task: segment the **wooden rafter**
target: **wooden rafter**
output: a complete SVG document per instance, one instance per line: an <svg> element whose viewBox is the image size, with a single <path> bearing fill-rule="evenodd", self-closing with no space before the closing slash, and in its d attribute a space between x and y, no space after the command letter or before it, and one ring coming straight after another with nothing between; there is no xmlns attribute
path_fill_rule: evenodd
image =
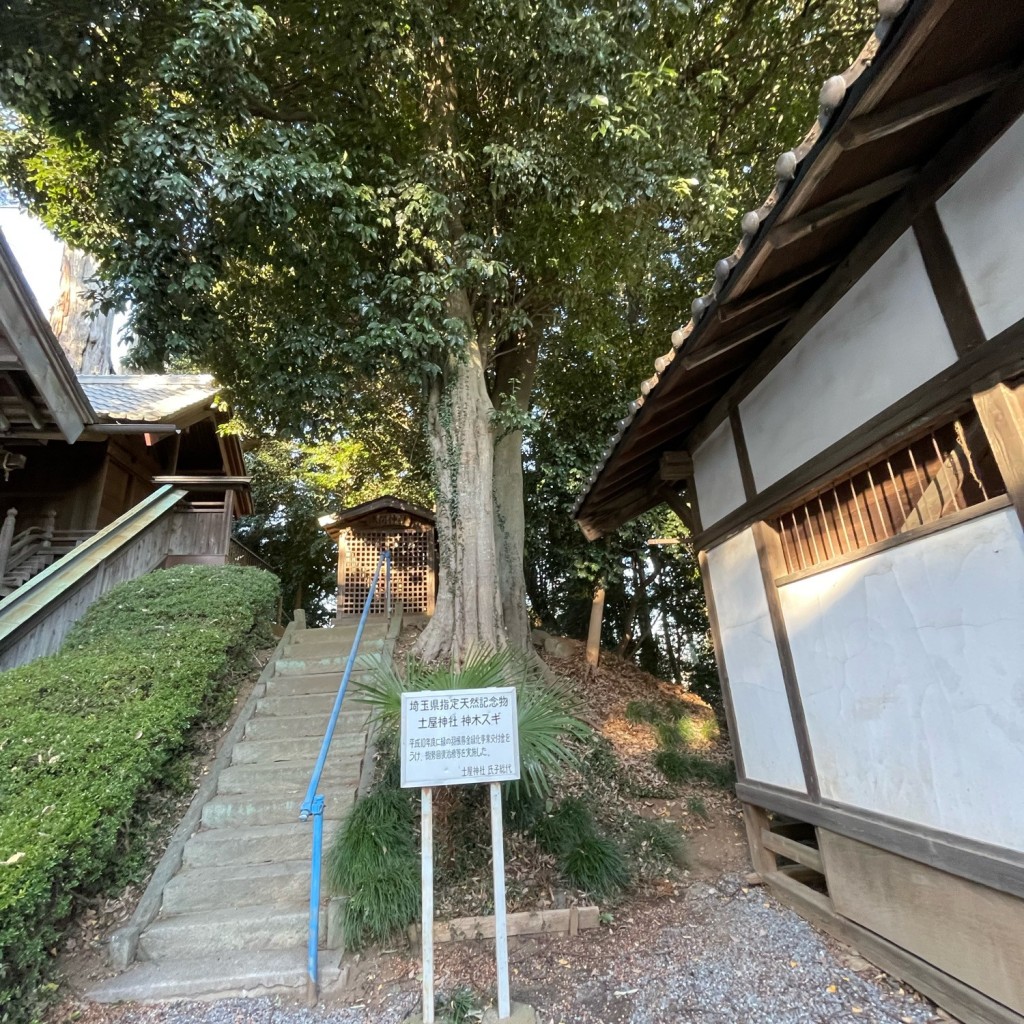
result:
<svg viewBox="0 0 1024 1024"><path fill-rule="evenodd" d="M13 373L6 373L4 377L33 427L36 431L42 431L47 427L32 398Z"/></svg>
<svg viewBox="0 0 1024 1024"><path fill-rule="evenodd" d="M960 106L994 91L1009 80L1014 72L1012 66L1002 65L980 71L879 110L851 119L837 136L838 144L846 151L891 135L929 118Z"/></svg>
<svg viewBox="0 0 1024 1024"><path fill-rule="evenodd" d="M772 229L769 238L770 244L778 250L820 229L845 218L860 210L892 195L899 191L912 181L917 172L916 168L905 168L796 216Z"/></svg>
<svg viewBox="0 0 1024 1024"><path fill-rule="evenodd" d="M715 314L720 322L725 323L773 300L816 278L820 277L835 267L835 261L828 261L814 266L786 279L748 294L744 294L732 301L723 304L718 307Z"/></svg>

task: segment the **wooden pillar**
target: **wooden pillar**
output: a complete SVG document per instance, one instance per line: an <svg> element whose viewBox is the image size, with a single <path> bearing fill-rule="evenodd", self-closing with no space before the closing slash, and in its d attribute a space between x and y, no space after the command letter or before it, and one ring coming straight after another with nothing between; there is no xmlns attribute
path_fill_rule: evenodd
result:
<svg viewBox="0 0 1024 1024"><path fill-rule="evenodd" d="M600 646L605 597L605 590L604 586L598 586L595 590L592 604L586 652L586 660L588 664L595 667L599 664L600 654Z"/></svg>
<svg viewBox="0 0 1024 1024"><path fill-rule="evenodd" d="M1011 501L1021 522L1024 527L1024 409L1021 402L1020 389L1015 390L1002 383L974 396L974 403Z"/></svg>
<svg viewBox="0 0 1024 1024"><path fill-rule="evenodd" d="M17 512L16 508L9 508L6 514L3 524L0 528L0 582L6 571L6 567L15 531Z"/></svg>
<svg viewBox="0 0 1024 1024"><path fill-rule="evenodd" d="M764 846L762 840L762 830L770 830L770 821L767 814L763 809L750 804L743 803L742 807L745 827L751 854L752 864L756 872L763 878L776 872L778 867L776 855Z"/></svg>
<svg viewBox="0 0 1024 1024"><path fill-rule="evenodd" d="M45 550L51 548L55 529L55 524L57 513L56 509L51 509L45 512L42 539L42 548Z"/></svg>

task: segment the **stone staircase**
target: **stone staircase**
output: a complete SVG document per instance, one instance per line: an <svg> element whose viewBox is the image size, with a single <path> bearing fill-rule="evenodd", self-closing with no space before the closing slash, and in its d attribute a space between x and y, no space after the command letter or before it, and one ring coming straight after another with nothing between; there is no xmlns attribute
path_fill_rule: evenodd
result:
<svg viewBox="0 0 1024 1024"><path fill-rule="evenodd" d="M88 993L96 1002L149 1001L262 993L287 989L305 993L312 822L299 821L299 814L355 631L354 624L327 629L290 631L279 648L272 675L254 693L254 707L228 757L222 756L212 794L202 803L200 825L180 848L180 867L164 886L158 914L138 931L136 962ZM338 824L356 800L367 745L368 713L346 697L319 789L325 796L325 854ZM366 623L355 680L371 668L371 662L390 657L389 623L379 619ZM328 945L329 908L325 900L320 917L321 985L328 985L339 976L341 950L324 951Z"/></svg>

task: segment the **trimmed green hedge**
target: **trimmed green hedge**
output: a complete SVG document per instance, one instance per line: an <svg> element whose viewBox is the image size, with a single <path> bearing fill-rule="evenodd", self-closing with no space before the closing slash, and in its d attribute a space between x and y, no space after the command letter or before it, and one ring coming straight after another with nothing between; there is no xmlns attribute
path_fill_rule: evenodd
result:
<svg viewBox="0 0 1024 1024"><path fill-rule="evenodd" d="M221 681L266 633L279 584L271 574L250 568L179 566L121 584L95 604L72 630L59 653L0 675L0 1022L22 1022L32 1017L36 990L44 978L49 958L77 895L94 892L110 881L118 842L141 799L159 785L187 744L188 733L197 722L226 714L230 704Z"/></svg>

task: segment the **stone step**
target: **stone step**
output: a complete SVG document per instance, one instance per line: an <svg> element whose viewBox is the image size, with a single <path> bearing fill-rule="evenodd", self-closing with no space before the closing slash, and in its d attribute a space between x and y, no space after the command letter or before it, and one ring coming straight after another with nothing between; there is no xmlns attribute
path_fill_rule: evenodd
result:
<svg viewBox="0 0 1024 1024"><path fill-rule="evenodd" d="M304 859L239 867L239 865L197 867L179 872L167 885L164 891L161 912L165 916L204 912L213 908L244 907L265 904L269 893L279 902L297 902L309 896L310 872L310 860L308 856Z"/></svg>
<svg viewBox="0 0 1024 1024"><path fill-rule="evenodd" d="M312 693L308 694L298 694L267 696L257 699L256 716L294 716L312 714L323 715L325 724L334 702L335 693ZM361 703L357 693L350 690L344 698L342 714L349 710L354 714L369 713L367 706Z"/></svg>
<svg viewBox="0 0 1024 1024"><path fill-rule="evenodd" d="M304 793L292 795L283 794L254 797L246 794L227 794L214 797L205 804L202 813L202 826L207 829L227 829L294 822L298 824ZM331 792L331 798L325 802L324 820L336 820L344 816L355 801L354 787L342 787Z"/></svg>
<svg viewBox="0 0 1024 1024"><path fill-rule="evenodd" d="M257 714L247 723L243 738L256 740L295 737L317 736L322 737L326 729L330 711L333 707L333 701L325 713L286 715L265 715ZM367 710L343 710L339 716L336 727L336 734L343 731L349 733L365 729L369 715Z"/></svg>
<svg viewBox="0 0 1024 1024"><path fill-rule="evenodd" d="M244 865L310 858L312 838L312 822L300 822L297 817L287 824L201 830L192 835L185 846L183 853L183 865L190 868L211 865ZM329 847L338 826L336 821L327 819L324 826L324 849Z"/></svg>
<svg viewBox="0 0 1024 1024"><path fill-rule="evenodd" d="M296 762L280 761L271 765L247 764L229 766L222 771L218 784L217 794L248 794L255 795L287 793L304 795L312 774L313 763L305 759ZM321 776L321 790L335 791L346 786L358 786L362 765L362 758L357 756L350 759L331 759Z"/></svg>
<svg viewBox="0 0 1024 1024"><path fill-rule="evenodd" d="M305 947L308 930L308 903L296 901L292 903L264 904L239 908L207 910L202 912L158 918L141 934L139 948L141 957L152 960L176 958L191 958L231 951L285 950ZM321 944L326 940L327 914L320 914Z"/></svg>
<svg viewBox="0 0 1024 1024"><path fill-rule="evenodd" d="M298 631L291 637L286 649L291 651L310 650L319 647L332 647L340 651L348 651L355 638L356 632L355 626L344 626L318 630ZM387 637L387 624L368 623L362 632L362 642L381 641Z"/></svg>
<svg viewBox="0 0 1024 1024"><path fill-rule="evenodd" d="M177 959L167 962L139 962L122 974L105 980L88 992L90 999L100 1003L250 997L303 988L307 977L305 944L300 948L274 951L218 953L195 959ZM319 970L321 985L326 987L337 981L340 973L337 958L321 954Z"/></svg>
<svg viewBox="0 0 1024 1024"><path fill-rule="evenodd" d="M307 656L291 657L286 650L275 664L275 675L281 676L336 672L340 675L344 670L348 657L347 650L343 655L335 653L325 652L321 654L315 652ZM355 666L355 670L371 670L379 664L383 641L364 642L360 647Z"/></svg>
<svg viewBox="0 0 1024 1024"><path fill-rule="evenodd" d="M329 706L333 706L333 702L341 683L342 677L341 673L328 672L271 678L266 685L265 697L269 697L317 694L329 694L331 698ZM359 683L368 680L372 677L372 673L353 673L346 694L345 701L351 700L349 696Z"/></svg>
<svg viewBox="0 0 1024 1024"><path fill-rule="evenodd" d="M245 739L236 744L232 753L231 764L269 764L280 761L291 761L307 758L314 762L319 753L323 736L300 736L302 737L259 740ZM329 760L338 757L350 756L354 753L360 753L365 749L366 735L364 729L356 732L336 732L332 741Z"/></svg>

